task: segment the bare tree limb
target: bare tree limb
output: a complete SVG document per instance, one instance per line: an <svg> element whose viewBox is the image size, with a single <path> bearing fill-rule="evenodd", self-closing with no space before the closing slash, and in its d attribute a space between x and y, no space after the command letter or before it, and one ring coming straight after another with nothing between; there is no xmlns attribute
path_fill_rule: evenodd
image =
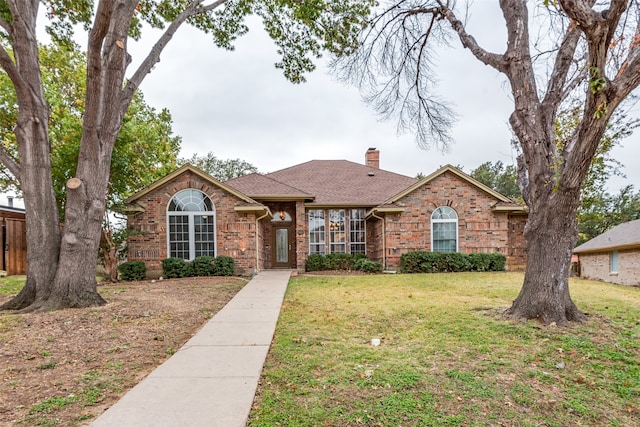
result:
<svg viewBox="0 0 640 427"><path fill-rule="evenodd" d="M160 61L160 55L181 25L188 19L193 16L211 11L219 7L229 0L217 0L208 5L201 6L202 0L196 0L189 3L182 13L173 20L154 45L146 57L132 76L127 82L123 90L121 100L121 107L125 112L134 94L144 79L146 75L150 73L154 65Z"/></svg>
<svg viewBox="0 0 640 427"><path fill-rule="evenodd" d="M8 153L4 148L5 147L0 146L0 161L18 181L20 181L21 173L21 169L18 163Z"/></svg>
<svg viewBox="0 0 640 427"><path fill-rule="evenodd" d="M489 52L479 46L474 37L467 33L463 24L456 16L452 10L447 6L441 5L439 11L449 22L454 31L457 33L464 48L468 48L473 55L484 64L492 67L501 72L506 73L508 64L504 55L497 54Z"/></svg>
<svg viewBox="0 0 640 427"><path fill-rule="evenodd" d="M544 107L548 110L555 112L566 95L565 87L568 74L572 64L578 42L580 38L580 32L572 24L566 31L565 35L557 53L553 71L548 82L546 94L542 102Z"/></svg>

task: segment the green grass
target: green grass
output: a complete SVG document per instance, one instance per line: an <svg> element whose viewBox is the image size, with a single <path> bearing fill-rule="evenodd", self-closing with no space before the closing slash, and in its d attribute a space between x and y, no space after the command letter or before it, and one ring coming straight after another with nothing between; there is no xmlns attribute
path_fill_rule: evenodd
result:
<svg viewBox="0 0 640 427"><path fill-rule="evenodd" d="M26 281L26 276L9 276L5 277L0 277L0 295L15 295L21 290L24 285Z"/></svg>
<svg viewBox="0 0 640 427"><path fill-rule="evenodd" d="M524 276L516 273L458 273L454 274L347 276L343 277L309 276L296 277L290 282L274 339L249 421L249 426L357 426L485 426L489 425L548 426L586 425L593 426L636 426L640 413L640 289L579 280L570 282L573 299L589 316L588 322L567 328L543 327L536 322L518 323L505 320L501 314L517 295ZM377 348L370 344L372 338L380 338L382 342Z"/></svg>

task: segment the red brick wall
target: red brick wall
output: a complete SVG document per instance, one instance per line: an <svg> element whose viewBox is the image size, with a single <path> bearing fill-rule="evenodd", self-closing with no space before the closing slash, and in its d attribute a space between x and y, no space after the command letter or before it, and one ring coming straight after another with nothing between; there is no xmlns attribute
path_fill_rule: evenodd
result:
<svg viewBox="0 0 640 427"><path fill-rule="evenodd" d="M229 256L234 258L237 271L245 274L254 270L259 259L256 250L256 234L256 216L252 213L236 213L233 208L240 202L237 197L187 171L159 188L143 196L138 202L144 208L144 212L128 216L128 227L133 231L139 231L144 234L129 237L128 260L133 261L144 261L146 265L150 275L158 275L162 268L161 261L167 258L167 241L166 212L168 204L173 196L179 191L190 188L200 190L211 198L216 210L216 256Z"/></svg>
<svg viewBox="0 0 640 427"><path fill-rule="evenodd" d="M485 252L489 253L498 252L507 256L507 267L511 269L522 262L524 254L521 246L524 241L522 235L514 236L522 225L521 219L515 216L511 217L506 213L496 213L491 210L496 202L495 198L449 172L445 172L403 198L396 204L405 208L405 211L399 214L390 214L386 216L386 259L388 268L399 268L401 255L408 252L431 250L431 213L440 206L449 206L455 210L458 216L458 251L464 253ZM511 245L515 246L519 250L512 250Z"/></svg>

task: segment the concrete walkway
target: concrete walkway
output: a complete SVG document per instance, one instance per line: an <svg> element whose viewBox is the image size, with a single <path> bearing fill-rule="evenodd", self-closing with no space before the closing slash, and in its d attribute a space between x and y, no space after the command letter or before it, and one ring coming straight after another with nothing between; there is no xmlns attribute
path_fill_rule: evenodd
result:
<svg viewBox="0 0 640 427"><path fill-rule="evenodd" d="M93 422L91 426L162 427L200 426L205 427L238 427L245 426L252 404L264 362L272 340L283 299L291 271L261 271L221 310L175 354L152 372Z"/></svg>

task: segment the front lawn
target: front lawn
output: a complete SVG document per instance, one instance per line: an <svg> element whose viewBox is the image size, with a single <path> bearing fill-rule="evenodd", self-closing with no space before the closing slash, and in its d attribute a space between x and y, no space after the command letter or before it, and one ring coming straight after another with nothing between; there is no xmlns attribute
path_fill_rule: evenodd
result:
<svg viewBox="0 0 640 427"><path fill-rule="evenodd" d="M517 295L523 279L519 273L457 273L453 274L295 277L290 284L249 422L253 426L637 426L640 413L640 289L579 280L571 281L572 296L579 307L589 314L589 322L567 328L543 327L536 322L518 323L503 320L501 313ZM381 340L379 347L371 344L373 337Z"/></svg>

